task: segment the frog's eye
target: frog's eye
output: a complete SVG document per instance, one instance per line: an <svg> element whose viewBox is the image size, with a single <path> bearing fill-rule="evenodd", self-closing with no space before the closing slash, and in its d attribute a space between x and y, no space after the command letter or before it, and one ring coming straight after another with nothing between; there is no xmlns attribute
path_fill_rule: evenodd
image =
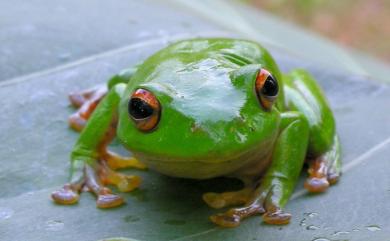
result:
<svg viewBox="0 0 390 241"><path fill-rule="evenodd" d="M128 112L130 116L135 123L138 129L142 131L150 131L154 129L157 125L159 121L161 109L160 104L156 97L150 92L144 89L137 89L131 96L128 105Z"/></svg>
<svg viewBox="0 0 390 241"><path fill-rule="evenodd" d="M270 72L265 69L262 68L257 75L256 80L255 87L256 93L261 104L265 109L270 110L278 94L279 89L277 80L270 73Z"/></svg>

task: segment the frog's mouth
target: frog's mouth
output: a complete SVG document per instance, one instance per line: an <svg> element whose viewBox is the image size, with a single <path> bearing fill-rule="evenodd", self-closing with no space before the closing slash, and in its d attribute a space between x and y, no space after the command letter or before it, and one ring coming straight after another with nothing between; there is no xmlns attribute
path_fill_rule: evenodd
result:
<svg viewBox="0 0 390 241"><path fill-rule="evenodd" d="M133 153L135 157L147 165L149 168L161 173L169 176L185 178L204 179L222 176L226 176L257 162L261 162L266 158L261 152L253 150L230 159L220 161L216 162L211 160L202 159L196 160L178 160L155 158L138 153Z"/></svg>

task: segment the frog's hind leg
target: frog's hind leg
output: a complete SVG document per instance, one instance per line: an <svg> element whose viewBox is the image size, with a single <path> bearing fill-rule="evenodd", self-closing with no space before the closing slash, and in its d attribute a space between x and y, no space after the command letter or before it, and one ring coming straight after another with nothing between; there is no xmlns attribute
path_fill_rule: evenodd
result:
<svg viewBox="0 0 390 241"><path fill-rule="evenodd" d="M230 206L235 205L245 204L249 199L254 189L253 188L248 186L238 191L227 192L219 193L215 193L211 192L203 194L202 198L207 204L209 206L216 209L222 208Z"/></svg>
<svg viewBox="0 0 390 241"><path fill-rule="evenodd" d="M307 157L309 177L305 183L305 188L311 192L324 192L329 186L337 181L340 175L341 164L340 153L340 145L336 134L334 117L327 101L320 87L313 78L306 72L302 70L296 70L284 76L285 83L284 87L286 102L286 108L294 111L298 111L304 115L308 121L310 130Z"/></svg>
<svg viewBox="0 0 390 241"><path fill-rule="evenodd" d="M69 117L69 124L71 128L79 132L83 129L87 121L92 114L98 104L112 87L120 83L127 84L136 70L136 67L132 67L124 70L119 73L120 74L115 75L109 80L107 84L97 86L93 88L82 91L71 93L69 95L69 99L71 103L78 110Z"/></svg>
<svg viewBox="0 0 390 241"><path fill-rule="evenodd" d="M336 135L331 149L323 155L308 161L309 166L308 170L309 176L306 181L304 185L306 189L310 192L315 193L322 192L326 191L329 185L335 184L338 180L341 174L341 170L340 147L339 140Z"/></svg>
<svg viewBox="0 0 390 241"><path fill-rule="evenodd" d="M100 166L100 178L104 184L109 184L116 185L119 190L123 192L129 192L139 186L141 181L140 177L136 176L129 176L113 171L120 168L135 168L143 170L147 168L145 165L133 157L123 157L113 152L109 151L108 146L110 142L114 139L116 131L116 127L113 123L110 129L106 134L106 136L101 143L99 148L99 152L101 157ZM116 121L112 122L116 124Z"/></svg>
<svg viewBox="0 0 390 241"><path fill-rule="evenodd" d="M112 169L113 170L121 169L122 168L126 168L130 167L140 169L146 169L146 165L137 160L136 158L132 157L124 157L112 152L107 149L102 153L104 159L106 160L108 167Z"/></svg>
<svg viewBox="0 0 390 241"><path fill-rule="evenodd" d="M264 223L281 225L289 222L291 215L282 210L289 198L297 181L302 168L307 147L309 132L308 124L304 116L298 112L288 112L282 114L281 131L272 154L272 162L258 184L253 190L242 207L233 208L225 212L210 217L211 221L223 227L235 227L239 225L242 220L250 216L263 214Z"/></svg>
<svg viewBox="0 0 390 241"><path fill-rule="evenodd" d="M69 117L69 124L71 128L75 130L80 132L84 127L87 121L93 112L100 101L105 96L107 92L107 88L105 85L101 85L94 88L79 92L76 92L69 94L69 99L72 105L79 109Z"/></svg>

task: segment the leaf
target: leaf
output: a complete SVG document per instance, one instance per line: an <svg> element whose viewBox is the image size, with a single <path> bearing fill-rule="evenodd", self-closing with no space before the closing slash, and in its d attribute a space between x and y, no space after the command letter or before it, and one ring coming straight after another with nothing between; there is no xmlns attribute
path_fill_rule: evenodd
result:
<svg viewBox="0 0 390 241"><path fill-rule="evenodd" d="M122 47L127 38L121 38L120 48L99 54L101 44L105 43L114 49L111 38L95 39L87 38L80 49L91 45L92 49L74 57L73 62L29 75L0 82L0 95L3 99L0 118L0 156L2 160L0 171L0 236L2 240L106 240L110 237L125 237L130 240L144 241L155 240L282 240L297 241L325 238L332 240L386 240L390 234L390 198L389 185L390 125L389 104L390 88L386 84L367 80L365 76L353 75L344 70L325 67L314 61L305 60L277 48L270 49L284 71L299 67L307 69L319 80L327 95L335 113L342 144L345 169L341 182L322 195L308 195L302 190L304 173L293 199L285 208L294 215L291 224L281 227L264 225L258 216L244 221L240 227L233 229L224 229L216 227L208 220L208 216L216 212L207 207L200 198L204 191L219 191L237 189L240 185L237 181L223 178L204 181L188 180L170 178L151 171L146 172L129 170L125 172L141 174L144 181L140 189L124 195L127 205L111 210L100 210L95 207L95 198L87 193L83 194L80 203L74 206L56 206L50 199L50 193L62 185L67 179L69 164L69 153L78 135L67 127L67 117L73 111L69 106L66 96L70 91L87 88L105 81L120 70L137 63L165 45L167 41L185 37L181 34L145 40ZM17 64L32 64L29 68L5 73L4 78L58 65L58 62L50 60L43 66L31 56L18 56ZM205 26L204 22L180 13L181 19L195 24L205 31L218 27ZM147 27L155 30L175 21L162 18L170 9L154 21L164 19L164 23ZM157 14L157 9L166 8L150 6L151 11ZM117 145L113 149L120 152L127 152ZM113 33L101 28L104 33L111 37ZM40 29L43 39L49 38ZM136 32L148 28L144 27L132 31ZM82 31L71 24L78 31Z"/></svg>

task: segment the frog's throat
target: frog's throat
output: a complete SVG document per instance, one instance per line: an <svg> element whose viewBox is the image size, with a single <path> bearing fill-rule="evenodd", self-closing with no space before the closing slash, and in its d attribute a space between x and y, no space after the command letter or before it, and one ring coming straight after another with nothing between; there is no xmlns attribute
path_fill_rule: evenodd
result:
<svg viewBox="0 0 390 241"><path fill-rule="evenodd" d="M150 158L143 155L134 153L137 158L148 166L149 168L161 173L169 176L185 178L204 179L222 176L227 176L232 175L237 176L238 173L246 173L249 171L254 171L256 175L266 168L269 162L269 154L261 151L257 151L253 150L234 158L216 162L212 162L209 160L189 160L183 161L169 160L165 160Z"/></svg>

